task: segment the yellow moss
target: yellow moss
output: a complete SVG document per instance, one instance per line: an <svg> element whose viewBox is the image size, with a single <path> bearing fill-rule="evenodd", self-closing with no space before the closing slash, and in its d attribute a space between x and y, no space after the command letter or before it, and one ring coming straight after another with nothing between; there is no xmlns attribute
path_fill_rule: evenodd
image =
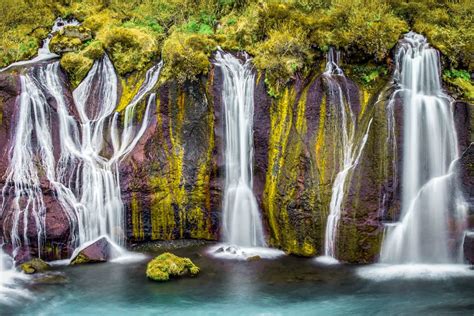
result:
<svg viewBox="0 0 474 316"><path fill-rule="evenodd" d="M133 238L136 240L143 240L144 238L144 231L142 213L143 213L141 209L139 208L139 204L135 192L132 192L131 203L132 220Z"/></svg>
<svg viewBox="0 0 474 316"><path fill-rule="evenodd" d="M121 112L129 105L133 98L138 92L144 80L143 72L137 72L126 78L121 78L121 83L122 91L120 100L118 105L115 111Z"/></svg>
<svg viewBox="0 0 474 316"><path fill-rule="evenodd" d="M182 129L184 121L185 100L185 96L182 91L177 98L177 115L169 127L170 129L169 135L172 146L171 159L171 172L173 184L173 198L179 210L180 224L180 237L184 236L183 232L184 206L186 200L186 194L184 186L183 171L183 167L184 149L181 138L182 134Z"/></svg>
<svg viewBox="0 0 474 316"><path fill-rule="evenodd" d="M287 88L284 91L280 100L273 102L270 117L271 117L268 161L268 167L264 192L264 203L268 212L269 223L272 231L272 235L275 239L275 243L280 244L281 234L277 221L277 217L281 215L275 203L275 199L278 193L278 180L283 163L289 134L291 127L292 119L291 100L294 100L294 92ZM283 214L283 221L287 220L287 215Z"/></svg>
<svg viewBox="0 0 474 316"><path fill-rule="evenodd" d="M182 131L182 127L184 120L184 111L185 101L184 94L182 93L178 96L176 107L172 103L171 97L168 106L169 111L177 110L176 115L168 115L173 118L169 125L169 136L171 144L171 148L164 148L167 165L161 176L152 177L150 181L153 190L152 207L152 239L173 239L173 231L176 225L175 216L175 208L177 208L180 220L179 235L181 238L184 234L182 222L185 218L184 213L184 206L186 203L186 193L184 188L183 171L183 166L184 150L181 139ZM159 130L159 137L165 141L161 130L163 123L161 115L157 115Z"/></svg>
<svg viewBox="0 0 474 316"><path fill-rule="evenodd" d="M151 235L152 240L163 239L172 239L173 230L175 226L174 213L172 206L172 195L169 183L169 179L167 178L165 170L163 170L163 176L154 176L150 178L150 186L152 191L151 206ZM163 121L161 115L156 115L158 138L163 140L164 136L162 132ZM167 159L165 161L169 161L168 157L169 155L166 145L163 150ZM160 102L158 98L157 105L157 114L160 110Z"/></svg>
<svg viewBox="0 0 474 316"><path fill-rule="evenodd" d="M155 258L148 263L146 273L147 277L153 280L158 281L165 281L169 280L170 276L181 276L189 274L189 275L193 276L197 275L200 271L199 267L194 264L189 258L185 258L179 257L171 253L164 253L159 256Z"/></svg>
<svg viewBox="0 0 474 316"><path fill-rule="evenodd" d="M164 177L158 177L160 176L150 178L150 185L153 192L151 200L151 236L152 240L163 239L168 240L173 239L173 230L176 224L175 225L174 211L172 205L172 194L170 189L168 180Z"/></svg>
<svg viewBox="0 0 474 316"><path fill-rule="evenodd" d="M359 121L364 115L366 110L370 99L370 95L368 91L362 87L361 86L360 91L361 97L360 95L361 101L360 99L361 109L359 115Z"/></svg>
<svg viewBox="0 0 474 316"><path fill-rule="evenodd" d="M63 55L60 61L61 67L65 70L69 77L71 83L74 87L78 85L87 74L93 64L93 60L84 56L80 53L76 53L70 52L72 53L67 53Z"/></svg>
<svg viewBox="0 0 474 316"><path fill-rule="evenodd" d="M183 83L187 80L194 80L199 74L207 74L210 65L209 58L212 51L216 48L217 44L210 38L206 35L198 34L189 34L175 31L164 41L162 52L162 56L164 63L161 80L176 79L179 83Z"/></svg>
<svg viewBox="0 0 474 316"><path fill-rule="evenodd" d="M316 164L317 162L320 178L320 183L324 183L325 181L326 160L324 158L323 152L325 141L325 125L327 106L327 99L325 95L322 101L320 107L319 122L319 126L316 144L316 158L317 156Z"/></svg>
<svg viewBox="0 0 474 316"><path fill-rule="evenodd" d="M124 75L136 70L144 70L146 67L152 59L159 55L159 48L156 38L139 28L111 27L104 35L103 41L110 53L112 61L119 74Z"/></svg>

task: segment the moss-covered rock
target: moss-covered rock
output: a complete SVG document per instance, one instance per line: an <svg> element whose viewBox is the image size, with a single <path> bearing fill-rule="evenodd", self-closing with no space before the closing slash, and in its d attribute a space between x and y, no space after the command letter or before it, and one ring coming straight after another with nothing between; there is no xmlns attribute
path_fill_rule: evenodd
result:
<svg viewBox="0 0 474 316"><path fill-rule="evenodd" d="M85 56L81 53L70 52L63 55L60 62L61 66L66 72L73 87L77 86L87 74L93 64L93 60Z"/></svg>
<svg viewBox="0 0 474 316"><path fill-rule="evenodd" d="M148 263L146 273L147 277L153 280L158 281L168 281L172 277L176 277L188 275L194 276L198 274L200 270L189 258L183 258L167 252L160 255Z"/></svg>
<svg viewBox="0 0 474 316"><path fill-rule="evenodd" d="M104 37L104 42L116 69L121 76L136 70L141 70L145 69L152 59L159 55L159 47L156 38L140 29L136 28L114 27L107 32Z"/></svg>
<svg viewBox="0 0 474 316"><path fill-rule="evenodd" d="M54 35L49 44L49 47L51 51L57 54L61 54L67 52L78 51L85 42L92 39L91 30L82 26L76 26L70 25L66 26Z"/></svg>
<svg viewBox="0 0 474 316"><path fill-rule="evenodd" d="M50 265L42 260L43 259L35 258L31 260L24 263L20 265L21 270L25 273L27 274L31 274L44 272L50 269Z"/></svg>

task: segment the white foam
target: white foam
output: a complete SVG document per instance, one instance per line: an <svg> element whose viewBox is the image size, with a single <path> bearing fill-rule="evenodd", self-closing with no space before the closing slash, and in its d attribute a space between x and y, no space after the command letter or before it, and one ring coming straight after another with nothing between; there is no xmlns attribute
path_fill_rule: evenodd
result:
<svg viewBox="0 0 474 316"><path fill-rule="evenodd" d="M319 257L314 258L315 262L320 263L326 265L337 265L341 263L335 258L330 256L319 256Z"/></svg>
<svg viewBox="0 0 474 316"><path fill-rule="evenodd" d="M257 256L263 259L275 259L286 254L282 251L277 249L264 247L241 247L233 245L221 243L209 248L207 252L210 255L216 258L224 259L237 260L246 260L249 258Z"/></svg>
<svg viewBox="0 0 474 316"><path fill-rule="evenodd" d="M29 298L31 297L30 292L26 290L19 287L18 281L25 281L29 280L29 276L25 274L19 272L12 267L12 268L6 270L0 271L0 304L8 305L12 305L17 304L19 300Z"/></svg>
<svg viewBox="0 0 474 316"><path fill-rule="evenodd" d="M457 264L403 264L397 265L375 264L373 265L365 266L358 269L356 273L359 277L376 281L384 281L396 279L404 279L406 280L417 279L440 280L461 277L474 277L474 270L471 270L469 265Z"/></svg>

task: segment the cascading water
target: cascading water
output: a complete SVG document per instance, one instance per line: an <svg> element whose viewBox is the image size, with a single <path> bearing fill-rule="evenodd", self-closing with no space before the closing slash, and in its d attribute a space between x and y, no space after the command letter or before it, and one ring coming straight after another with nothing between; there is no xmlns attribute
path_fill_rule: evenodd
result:
<svg viewBox="0 0 474 316"><path fill-rule="evenodd" d="M14 265L13 259L9 256L5 254L0 245L0 304L9 305L16 303L17 300L29 297L29 291L19 288L16 283L17 280L25 280L29 278L27 276L15 270Z"/></svg>
<svg viewBox="0 0 474 316"><path fill-rule="evenodd" d="M340 141L341 149L341 153L340 169L333 184L330 205L330 212L327 219L324 246L324 256L318 258L318 262L333 263L337 262L336 255L336 246L337 232L342 210L342 204L344 197L344 188L350 171L356 166L361 155L367 139L371 123L369 122L368 128L359 145L355 142L355 137L356 117L352 111L349 97L349 93L344 93L343 88L348 85L340 83L346 81L343 71L338 67L339 57L339 53L332 48L328 51L326 68L323 75L328 87L328 96L327 98L328 106L335 106L339 112L341 137Z"/></svg>
<svg viewBox="0 0 474 316"><path fill-rule="evenodd" d="M393 80L399 87L391 98L402 97L404 110L402 196L401 219L399 223L388 226L382 246L381 263L452 263L459 262L461 248L460 246L465 218L464 204L458 188L454 165L458 156L457 139L451 105L452 99L442 91L440 76L441 71L438 51L430 47L423 36L410 32L401 40L396 57L396 69Z"/></svg>
<svg viewBox="0 0 474 316"><path fill-rule="evenodd" d="M138 92L126 108L122 124L120 122L121 115L115 111L117 104L117 91L118 81L112 64L106 54L102 59L96 62L85 79L73 93L75 103L80 122L70 115L64 97L65 93L60 80L59 62L36 66L21 77L21 94L18 101L19 111L10 153L10 161L5 185L3 189L3 212L6 207L6 202L10 196L10 207L13 211L13 226L10 238L14 249L29 245L28 230L28 220L33 219L37 232L37 246L40 251L44 239L46 208L43 193L44 180L53 189L56 198L68 219L72 230L72 245L77 246L105 235L118 244L122 243L123 212L118 169L120 161L132 150L146 129L150 110L155 102L155 94L150 94L141 125L137 127L135 120L136 107L156 84L162 64L158 64L149 70L143 83ZM51 119L53 112L48 96L53 98L58 120L57 132L53 127ZM54 133L59 133L60 155L56 162L53 143ZM112 148L107 147L106 143L112 143ZM110 134L110 142L105 141ZM111 151L108 159L106 153Z"/></svg>
<svg viewBox="0 0 474 316"><path fill-rule="evenodd" d="M247 247L260 247L265 246L263 230L257 202L252 190L253 182L252 176L253 136L254 88L255 77L250 58L245 54L243 62L231 54L218 51L216 54L215 63L221 70L224 78L222 94L225 111L225 164L226 165L223 222L223 228L225 241L233 245Z"/></svg>

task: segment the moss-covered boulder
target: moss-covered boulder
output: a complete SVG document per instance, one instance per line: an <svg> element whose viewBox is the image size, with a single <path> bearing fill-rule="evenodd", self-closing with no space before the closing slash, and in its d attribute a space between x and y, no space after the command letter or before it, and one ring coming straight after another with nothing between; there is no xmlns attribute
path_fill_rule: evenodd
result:
<svg viewBox="0 0 474 316"><path fill-rule="evenodd" d="M27 274L31 274L44 272L50 269L50 265L42 260L43 259L35 258L22 264L21 265L20 267L23 272Z"/></svg>
<svg viewBox="0 0 474 316"><path fill-rule="evenodd" d="M167 252L160 255L148 263L146 273L147 277L153 280L158 281L167 281L172 277L189 275L194 276L198 274L200 270L189 258L183 258Z"/></svg>
<svg viewBox="0 0 474 316"><path fill-rule="evenodd" d="M49 47L51 51L57 54L61 54L67 52L78 51L85 42L92 39L91 30L85 27L81 26L75 26L71 25L65 27L54 35L50 42Z"/></svg>

